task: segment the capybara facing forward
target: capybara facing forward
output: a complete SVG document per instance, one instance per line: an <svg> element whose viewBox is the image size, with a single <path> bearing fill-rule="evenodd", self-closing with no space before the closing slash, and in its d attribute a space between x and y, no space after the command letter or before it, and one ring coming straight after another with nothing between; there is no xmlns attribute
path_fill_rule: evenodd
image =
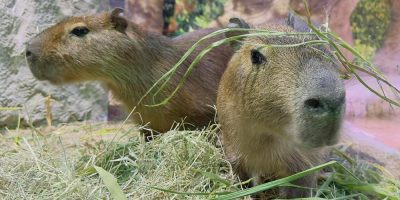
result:
<svg viewBox="0 0 400 200"><path fill-rule="evenodd" d="M242 181L253 178L252 185L256 185L291 175L309 168L319 163L323 146L335 144L343 117L345 93L344 86L340 77L337 64L320 53L323 51L327 52L323 47L304 45L298 46L294 45L310 40L310 36L266 36L248 37L239 42L233 43L238 49L232 57L219 85L217 103L218 119L221 125L223 147L228 158ZM262 193L259 197L268 198L278 197L283 198L304 197L309 195L310 191L306 189L292 188L285 187L271 192ZM313 187L316 183L316 176L308 176L293 183L305 187ZM294 28L284 25L274 25L262 28L267 30L294 33ZM245 21L231 20L231 27L246 27ZM275 45L292 45L291 47L284 47ZM231 37L236 33L230 33Z"/></svg>
<svg viewBox="0 0 400 200"><path fill-rule="evenodd" d="M138 26L124 18L122 9L117 8L112 11L89 16L71 17L45 30L30 41L26 51L26 57L33 75L40 80L47 80L54 84L58 84L87 81L99 81L105 84L119 100L123 102L127 110L130 111L137 106L135 110L141 115L134 115L134 121L145 124L149 122L149 127L159 132L164 132L170 129L174 122L184 121L197 127L206 126L214 117L215 110L211 107L215 104L219 80L233 52L229 45L224 45L214 49L205 56L196 67L183 86L167 105L159 107L148 107L144 105L160 101L170 95L197 54L212 42L222 38L223 36L207 42L196 50L188 60L183 63L164 90L154 99L151 94L138 105L139 101L142 97L158 79L174 66L185 52L198 40L214 30L210 29L195 31L173 39L141 30Z"/></svg>

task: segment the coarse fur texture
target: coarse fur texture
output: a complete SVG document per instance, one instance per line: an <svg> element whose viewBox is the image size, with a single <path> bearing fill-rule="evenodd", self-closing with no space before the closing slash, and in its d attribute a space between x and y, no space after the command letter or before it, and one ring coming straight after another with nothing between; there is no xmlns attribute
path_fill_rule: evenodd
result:
<svg viewBox="0 0 400 200"><path fill-rule="evenodd" d="M175 88L188 67L200 51L213 42L222 38L223 36L215 38L198 47L194 53L181 65L164 90L154 100L151 94L139 104L138 103L142 97L158 79L174 66L185 52L197 41L202 37L216 30L213 29L198 30L173 39L149 32L144 31L138 26L124 18L122 9L116 9L111 12L106 12L89 16L71 17L45 30L29 42L27 49L27 59L31 70L35 77L41 80L47 80L54 84L60 84L87 81L99 81L105 84L119 100L123 102L127 111L135 110L134 121L141 124L149 124L150 129L160 132L165 132L171 129L174 122L180 122L184 121L198 127L207 126L214 118L214 108L219 80L233 52L229 45L224 45L214 49L206 55L196 67L183 86L167 105L160 107L146 107L145 104L152 104L166 98Z"/></svg>
<svg viewBox="0 0 400 200"><path fill-rule="evenodd" d="M333 144L337 141L344 110L344 87L338 72L338 67L335 63L323 56L321 52L310 46L286 47L274 47L270 45L284 45L301 43L311 39L304 36L297 35L293 36L265 36L249 37L235 43L237 50L230 61L220 83L217 101L218 119L221 125L223 145L226 155L237 173L243 181L253 178L252 185L257 185L269 181L285 177L309 168L319 163L322 155L324 146ZM267 199L278 197L283 198L306 197L310 194L309 190L296 188L282 187L278 190L262 193L259 197ZM311 189L316 183L316 175L310 175L293 183ZM284 25L271 25L261 28L267 30L293 33L295 29ZM237 27L242 27L247 25L237 24ZM324 47L317 47L325 51Z"/></svg>

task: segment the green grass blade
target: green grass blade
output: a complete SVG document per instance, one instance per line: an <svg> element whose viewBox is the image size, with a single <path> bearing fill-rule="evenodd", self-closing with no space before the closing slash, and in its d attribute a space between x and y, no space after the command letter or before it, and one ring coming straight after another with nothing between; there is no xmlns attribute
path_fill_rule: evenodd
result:
<svg viewBox="0 0 400 200"><path fill-rule="evenodd" d="M200 196L201 196L218 195L222 195L230 193L228 192L212 193L202 193L200 192L196 193L192 193L180 192L167 189L151 186L149 187L151 188L165 192L170 193L182 195Z"/></svg>
<svg viewBox="0 0 400 200"><path fill-rule="evenodd" d="M258 185L248 189L240 191L217 197L216 200L227 200L234 199L246 196L253 194L283 185L284 184L289 183L296 180L320 170L326 167L335 165L338 163L335 161L331 161L326 163L306 170L287 177L273 181L264 184Z"/></svg>
<svg viewBox="0 0 400 200"><path fill-rule="evenodd" d="M316 198L323 194L324 191L329 191L329 186L332 182L334 177L334 173L332 173L318 189L315 196L314 197Z"/></svg>
<svg viewBox="0 0 400 200"><path fill-rule="evenodd" d="M0 107L0 111L11 111L20 110L23 108L21 107Z"/></svg>
<svg viewBox="0 0 400 200"><path fill-rule="evenodd" d="M187 78L191 73L204 56L214 48L219 46L241 38L247 37L266 36L282 36L305 35L309 35L313 33L294 33L280 32L264 30L255 30L254 29L255 33L244 34L223 39L215 42L211 44L200 52L195 59L190 65L183 76L173 92L166 98L159 103L157 103L150 105L145 106L152 107L162 106L167 104L183 85ZM169 71L156 82L141 99L140 102L148 95L151 93L151 92L162 80L166 79L164 83L155 93L156 96L165 86L177 69L183 62L183 60L181 60ZM196 43L187 53L195 49L199 44ZM223 29L225 32L235 30L237 29ZM188 55L185 54L184 57L186 59ZM243 30L242 28L238 30ZM205 36L206 37L209 35Z"/></svg>
<svg viewBox="0 0 400 200"><path fill-rule="evenodd" d="M154 83L152 87L147 91L139 101L140 104L146 96L147 97L162 81L164 81L163 85L159 88L162 89L176 71L179 66L193 53L195 49L205 41L211 38L226 32L231 31L228 29L222 29L209 34L205 36L198 41L193 45L188 50L176 64L166 73L158 80ZM247 30L245 29L236 29L239 30Z"/></svg>
<svg viewBox="0 0 400 200"><path fill-rule="evenodd" d="M340 197L338 197L331 200L346 200L355 199L355 197L364 197L364 195L360 194L351 194L353 195L349 195Z"/></svg>
<svg viewBox="0 0 400 200"><path fill-rule="evenodd" d="M306 0L303 1L305 8L307 12L307 24L312 31L322 40L327 41L336 51L335 55L341 62L348 71L356 76L357 80L369 90L384 100L392 104L400 107L400 102L397 102L391 99L387 98L385 94L381 94L377 91L368 86L354 70L353 66L346 64L350 63L344 55L340 49L339 46L351 52L355 56L361 59L365 63L367 64L368 68L372 73L367 73L377 79L377 80L382 79L387 82L382 73L378 70L374 66L371 62L366 59L352 47L340 38L333 34L328 32L325 34L323 33L317 28L312 24L311 18L311 14L309 10L308 4ZM392 85L388 84L393 93L399 98L399 90ZM381 86L382 92L384 92ZM380 86L380 83L378 82ZM364 70L367 71L369 70Z"/></svg>
<svg viewBox="0 0 400 200"><path fill-rule="evenodd" d="M231 186L230 182L222 178L216 174L209 172L205 172L200 170L194 169L194 171L199 173L208 178L212 181L216 182L221 183L227 187Z"/></svg>
<svg viewBox="0 0 400 200"><path fill-rule="evenodd" d="M387 198L391 200L396 200L400 199L400 198L395 196L385 188L380 186L379 184L344 184L343 187L344 185L347 189L360 192L364 194L368 194L376 196L376 197Z"/></svg>
<svg viewBox="0 0 400 200"><path fill-rule="evenodd" d="M307 198L293 198L289 200L326 200L326 198L318 198L314 197L311 197ZM284 200L282 199L274 199L277 200Z"/></svg>
<svg viewBox="0 0 400 200"><path fill-rule="evenodd" d="M122 189L117 182L117 180L113 175L102 168L103 167L94 166L94 167L103 181L110 193L113 198L117 200L127 200L127 198L123 192Z"/></svg>

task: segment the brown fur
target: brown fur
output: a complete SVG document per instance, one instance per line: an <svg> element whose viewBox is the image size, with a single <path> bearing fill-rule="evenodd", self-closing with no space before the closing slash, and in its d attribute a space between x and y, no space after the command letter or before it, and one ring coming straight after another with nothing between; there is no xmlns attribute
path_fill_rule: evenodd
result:
<svg viewBox="0 0 400 200"><path fill-rule="evenodd" d="M253 185L285 177L309 168L317 164L322 154L321 146L332 144L337 140L337 131L340 125L343 110L343 106L338 108L337 115L333 113L331 118L314 119L304 114L301 106L306 96L314 94L313 90L318 91L318 85L313 83L320 77L329 79L337 90L332 93L332 98L338 98L340 102L344 97L344 90L334 63L325 59L313 49L309 47L265 47L260 49L260 45L277 44L293 44L303 42L302 36L292 37L259 37L245 38L243 43L233 56L220 82L217 101L218 119L221 125L223 145L226 154L242 181L253 178ZM274 192L264 193L262 197L267 198L279 197L284 198L309 196L309 191L300 189L288 188L282 188ZM254 49L258 49L267 59L266 63L259 66L252 63L250 53ZM293 183L306 187L313 187L316 183L316 176L308 176ZM269 26L265 29L287 32L293 32L293 29L286 26Z"/></svg>
<svg viewBox="0 0 400 200"><path fill-rule="evenodd" d="M197 41L202 37L216 30L212 29L195 31L173 39L141 30L137 25L126 20L116 11L89 16L71 17L47 29L34 38L29 44L27 49L29 53L28 61L32 72L39 80L48 80L52 83L58 84L87 81L100 81L106 85L118 99L122 101L128 111L136 107L136 111L141 115L135 115L134 120L139 123L150 123L149 127L159 132L164 132L170 129L174 122L181 122L184 118L187 123L192 124L196 127L206 126L214 117L214 110L211 106L215 105L217 88L221 76L233 51L229 46L221 46L211 51L204 57L179 91L166 106L151 108L143 105L158 102L171 94L180 80L187 68L202 49L222 37L215 38L207 42L195 51L185 63L180 67L168 86L153 101L151 93L141 104L137 105L139 100L152 85L177 62L186 51ZM90 31L87 35L81 38L71 35L70 31L79 26L86 26Z"/></svg>

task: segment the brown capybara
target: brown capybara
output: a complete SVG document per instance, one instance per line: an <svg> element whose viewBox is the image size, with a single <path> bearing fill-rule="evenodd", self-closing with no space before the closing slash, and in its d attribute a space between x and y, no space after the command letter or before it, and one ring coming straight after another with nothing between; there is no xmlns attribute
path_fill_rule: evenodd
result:
<svg viewBox="0 0 400 200"><path fill-rule="evenodd" d="M223 147L228 158L237 173L243 181L252 178L252 185L256 185L288 176L307 169L320 163L324 146L335 144L343 117L345 92L344 87L338 70L338 66L325 47L318 46L302 45L298 46L292 45L311 40L311 36L298 35L286 36L266 36L248 37L234 43L237 49L221 79L217 100L218 119L221 125ZM272 191L261 193L258 197L267 199L276 197L283 198L307 197L311 190L291 187L283 187ZM316 185L316 175L311 175L292 183L309 189ZM262 28L268 30L295 33L295 28L285 25L270 25ZM237 20L231 20L230 27L248 27L245 22ZM244 33L234 32L226 36L230 37ZM293 19L289 19L289 24L293 24ZM291 47L282 47L282 45L291 45ZM326 51L326 55L320 53Z"/></svg>
<svg viewBox="0 0 400 200"><path fill-rule="evenodd" d="M138 105L139 101L157 80L175 65L184 53L196 42L204 36L216 30L208 29L191 32L173 39L141 30L138 26L124 18L122 9L118 8L112 11L89 16L71 17L45 30L31 40L27 46L26 57L33 75L40 80L47 80L54 84L60 84L87 81L99 81L105 84L118 99L122 101L129 112L133 109L139 114L134 116L134 121L143 124L148 124L151 129L160 132L164 132L170 129L174 122L185 122L197 127L205 126L214 119L215 109L211 106L215 105L219 80L233 52L232 48L227 44L214 49L205 56L196 67L183 86L167 105L158 107L150 107L144 106L160 101L170 95L177 85L188 67L201 50L213 42L225 36L221 36L208 41L194 52L180 67L162 92L154 98L151 93Z"/></svg>

